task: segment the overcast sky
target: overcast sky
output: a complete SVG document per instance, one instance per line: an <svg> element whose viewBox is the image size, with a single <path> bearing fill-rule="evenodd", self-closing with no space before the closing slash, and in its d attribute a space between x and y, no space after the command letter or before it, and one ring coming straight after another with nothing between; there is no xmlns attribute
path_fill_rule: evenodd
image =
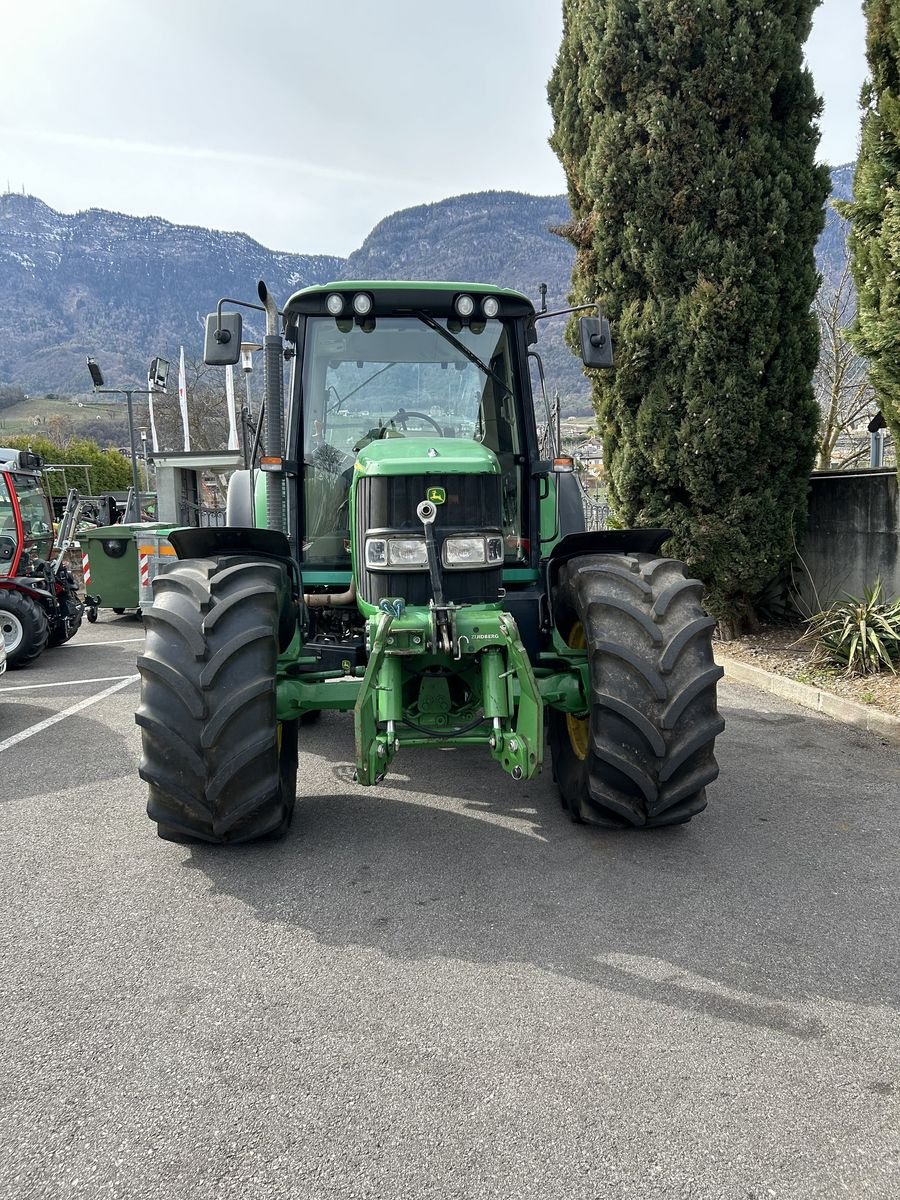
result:
<svg viewBox="0 0 900 1200"><path fill-rule="evenodd" d="M0 189L25 190L66 213L96 207L222 229L244 231L273 249L344 255L356 248L379 219L398 209L490 187L548 195L566 190L561 167L546 143L552 126L545 91L561 35L561 0L301 0L292 4L227 0L56 0L0 0L5 54L0 79ZM856 99L866 70L861 0L822 0L807 50L818 89L825 101L820 157L835 166L855 158L859 119Z"/></svg>

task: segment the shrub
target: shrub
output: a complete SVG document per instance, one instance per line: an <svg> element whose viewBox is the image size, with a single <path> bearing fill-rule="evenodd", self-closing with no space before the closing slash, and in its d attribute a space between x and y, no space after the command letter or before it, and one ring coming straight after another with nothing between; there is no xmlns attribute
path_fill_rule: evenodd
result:
<svg viewBox="0 0 900 1200"><path fill-rule="evenodd" d="M817 660L842 666L846 675L872 674L887 669L896 674L896 664L900 662L900 599L884 601L882 582L878 579L872 588L865 589L862 599L850 596L807 619L808 634L817 644Z"/></svg>

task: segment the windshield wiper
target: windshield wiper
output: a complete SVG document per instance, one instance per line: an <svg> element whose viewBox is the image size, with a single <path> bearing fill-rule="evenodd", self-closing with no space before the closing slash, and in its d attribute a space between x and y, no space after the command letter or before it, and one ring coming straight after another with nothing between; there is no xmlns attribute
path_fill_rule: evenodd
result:
<svg viewBox="0 0 900 1200"><path fill-rule="evenodd" d="M480 369L489 378L502 388L507 395L513 397L512 390L505 382L493 369L488 366L472 351L462 342L429 315L418 311L415 316L460 351L466 358Z"/></svg>

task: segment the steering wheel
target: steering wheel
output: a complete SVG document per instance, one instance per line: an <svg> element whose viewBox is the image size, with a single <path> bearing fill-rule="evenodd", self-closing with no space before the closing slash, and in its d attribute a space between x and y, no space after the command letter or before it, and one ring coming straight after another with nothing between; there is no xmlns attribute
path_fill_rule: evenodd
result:
<svg viewBox="0 0 900 1200"><path fill-rule="evenodd" d="M440 436L444 437L443 430L432 417L422 412L417 411L400 409L396 414L385 422L385 428L389 428L392 423L398 422L401 429L406 433L406 421L410 418L418 418L430 424L437 432Z"/></svg>

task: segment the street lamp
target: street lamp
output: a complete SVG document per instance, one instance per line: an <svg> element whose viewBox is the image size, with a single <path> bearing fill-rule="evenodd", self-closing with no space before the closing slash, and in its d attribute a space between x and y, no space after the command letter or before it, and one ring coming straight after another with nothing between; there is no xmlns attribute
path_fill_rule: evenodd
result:
<svg viewBox="0 0 900 1200"><path fill-rule="evenodd" d="M104 379L101 369L90 355L87 359L87 366L93 385L94 393L125 395L127 400L127 409L132 477L132 489L133 503L137 519L140 519L140 501L141 491L139 482L132 399L133 395L150 395L153 389L112 389L104 387ZM159 388L158 364L162 363L165 369L162 373L161 390L165 391L165 383L169 366L165 360L155 359L151 367L151 372L157 367L157 374L154 380ZM130 509L127 509L123 519L128 520Z"/></svg>
<svg viewBox="0 0 900 1200"><path fill-rule="evenodd" d="M240 347L241 355L241 366L245 375L245 405L241 411L241 431L245 469L250 467L249 424L252 413L250 385L250 374L253 369L252 355L262 348L261 344L253 342L242 342Z"/></svg>
<svg viewBox="0 0 900 1200"><path fill-rule="evenodd" d="M148 373L148 385L155 390L166 392L167 380L170 365L168 360L156 356L152 361Z"/></svg>
<svg viewBox="0 0 900 1200"><path fill-rule="evenodd" d="M144 485L145 491L150 491L150 483L148 453L147 430L143 427L140 431L141 449L141 456L143 460Z"/></svg>

